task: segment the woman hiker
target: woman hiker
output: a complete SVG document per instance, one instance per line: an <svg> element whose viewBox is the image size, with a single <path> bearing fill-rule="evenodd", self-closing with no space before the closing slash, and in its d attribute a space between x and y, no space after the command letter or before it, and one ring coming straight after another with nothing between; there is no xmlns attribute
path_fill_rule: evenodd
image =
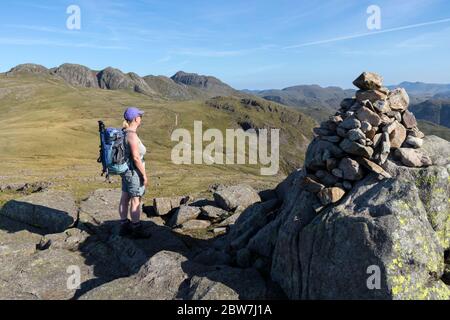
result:
<svg viewBox="0 0 450 320"><path fill-rule="evenodd" d="M120 202L119 210L121 221L120 236L130 236L134 238L147 238L151 235L144 229L141 220L141 200L145 193L148 183L148 179L146 173L144 157L147 151L139 137L137 132L141 125L144 112L134 107L129 107L124 114L124 118L123 129L125 133L125 153L129 166L129 170L122 175L122 194ZM130 212L131 222L128 216L129 208Z"/></svg>

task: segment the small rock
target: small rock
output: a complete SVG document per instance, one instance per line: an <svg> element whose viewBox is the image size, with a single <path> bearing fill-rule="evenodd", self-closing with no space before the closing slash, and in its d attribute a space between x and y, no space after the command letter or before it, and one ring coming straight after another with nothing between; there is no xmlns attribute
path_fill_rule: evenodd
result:
<svg viewBox="0 0 450 320"><path fill-rule="evenodd" d="M405 89L401 88L397 89L396 89L390 93L388 99L390 106L391 109L394 110L402 111L407 109L409 105L410 101L410 99Z"/></svg>
<svg viewBox="0 0 450 320"><path fill-rule="evenodd" d="M318 193L318 197L324 206L335 203L342 199L342 198L345 194L345 191L340 188L334 187L332 188L327 188Z"/></svg>
<svg viewBox="0 0 450 320"><path fill-rule="evenodd" d="M405 166L412 167L417 167L430 166L432 165L432 161L430 157L426 154L416 149L404 148L398 148L395 152L395 154L401 161Z"/></svg>
<svg viewBox="0 0 450 320"><path fill-rule="evenodd" d="M366 133L366 137L369 139L373 139L375 135L376 135L378 131L378 127L373 127L371 130Z"/></svg>
<svg viewBox="0 0 450 320"><path fill-rule="evenodd" d="M153 199L153 205L155 213L159 216L163 216L168 214L174 209L178 208L184 198L185 197L175 197L171 198L157 198Z"/></svg>
<svg viewBox="0 0 450 320"><path fill-rule="evenodd" d="M375 135L372 141L373 141L373 147L376 148L380 145L382 138L383 134L381 133L379 133Z"/></svg>
<svg viewBox="0 0 450 320"><path fill-rule="evenodd" d="M406 137L406 131L405 127L401 124L396 121L392 124L394 124L394 128L392 132L390 134L390 140L391 148L400 148L405 141Z"/></svg>
<svg viewBox="0 0 450 320"><path fill-rule="evenodd" d="M356 181L361 180L363 177L363 172L358 162L350 158L343 158L339 164L339 168L342 172L342 176L345 180Z"/></svg>
<svg viewBox="0 0 450 320"><path fill-rule="evenodd" d="M392 176L388 173L381 167L375 163L367 159L363 158L359 158L358 161L360 164L369 170L378 174L384 177L385 178L392 178Z"/></svg>
<svg viewBox="0 0 450 320"><path fill-rule="evenodd" d="M338 178L343 178L343 171L340 169L337 168L332 170L332 174Z"/></svg>
<svg viewBox="0 0 450 320"><path fill-rule="evenodd" d="M385 114L382 114L380 117L382 124L382 125L386 125L385 126L390 124L394 122L395 120L395 119L390 117Z"/></svg>
<svg viewBox="0 0 450 320"><path fill-rule="evenodd" d="M373 103L379 100L384 100L387 98L387 94L379 90L361 90L356 92L356 98L358 102L362 102L368 100Z"/></svg>
<svg viewBox="0 0 450 320"><path fill-rule="evenodd" d="M413 113L407 110L406 110L403 115L403 122L404 126L408 129L413 129L413 128L417 127L417 122L416 118Z"/></svg>
<svg viewBox="0 0 450 320"><path fill-rule="evenodd" d="M353 83L355 86L362 90L372 90L381 88L383 85L383 78L377 74L369 72L365 72L359 76Z"/></svg>
<svg viewBox="0 0 450 320"><path fill-rule="evenodd" d="M381 119L376 113L365 107L363 107L358 111L356 116L358 120L367 122L371 124L372 126L377 127L381 124Z"/></svg>
<svg viewBox="0 0 450 320"><path fill-rule="evenodd" d="M407 130L409 136L411 136L422 139L425 137L425 134L422 132L416 127L415 128Z"/></svg>
<svg viewBox="0 0 450 320"><path fill-rule="evenodd" d="M325 167L327 160L331 158L338 158L343 157L344 153L339 147L334 144L330 142L317 139L314 139L308 147L305 158L305 167L309 170L315 171Z"/></svg>
<svg viewBox="0 0 450 320"><path fill-rule="evenodd" d="M380 164L384 164L386 161L390 153L391 147L390 138L388 133L386 132L382 134L381 142L380 159L379 158Z"/></svg>
<svg viewBox="0 0 450 320"><path fill-rule="evenodd" d="M386 113L390 111L389 103L385 100L379 100L374 103L373 102L373 106L376 111L380 113Z"/></svg>
<svg viewBox="0 0 450 320"><path fill-rule="evenodd" d="M350 117L346 119L339 125L339 127L348 130L361 128L361 122L357 119L353 117Z"/></svg>
<svg viewBox="0 0 450 320"><path fill-rule="evenodd" d="M336 124L341 124L339 123L343 122L343 118L339 115L335 115L337 116L332 116L330 117L330 121L331 121Z"/></svg>
<svg viewBox="0 0 450 320"><path fill-rule="evenodd" d="M361 129L363 133L366 133L372 130L373 127L372 126L369 122L363 121L361 124Z"/></svg>
<svg viewBox="0 0 450 320"><path fill-rule="evenodd" d="M348 139L346 139L340 143L340 148L346 152L347 153L353 155L362 156L367 158L371 158L373 154L373 149L369 147L359 144Z"/></svg>
<svg viewBox="0 0 450 320"><path fill-rule="evenodd" d="M191 220L197 219L201 212L201 208L183 205L176 211L174 215L171 219L169 223L170 226L175 227L183 224Z"/></svg>
<svg viewBox="0 0 450 320"><path fill-rule="evenodd" d="M228 216L228 212L220 208L213 206L205 206L201 208L201 210L202 216L214 222L220 221L224 219Z"/></svg>
<svg viewBox="0 0 450 320"><path fill-rule="evenodd" d="M330 187L336 184L337 182L337 178L328 172L323 170L320 170L316 172L317 179L318 177L320 181L320 182L326 186L326 187Z"/></svg>
<svg viewBox="0 0 450 320"><path fill-rule="evenodd" d="M391 111L386 114L387 116L396 120L399 122L402 122L402 116L400 112L398 111Z"/></svg>
<svg viewBox="0 0 450 320"><path fill-rule="evenodd" d="M348 130L347 137L352 141L357 141L363 139L364 139L365 141L366 137L362 130L360 129L353 129L349 131Z"/></svg>
<svg viewBox="0 0 450 320"><path fill-rule="evenodd" d="M310 177L305 177L301 184L301 188L302 186L306 191L314 193L317 193L320 192L323 188L324 190L325 186L314 180Z"/></svg>
<svg viewBox="0 0 450 320"><path fill-rule="evenodd" d="M222 227L227 227L233 225L234 225L239 218L241 216L242 212L239 212L234 214L216 226L219 228Z"/></svg>
<svg viewBox="0 0 450 320"><path fill-rule="evenodd" d="M412 136L408 136L405 142L407 142L405 143L413 148L421 148L423 145L423 139L417 138Z"/></svg>
<svg viewBox="0 0 450 320"><path fill-rule="evenodd" d="M346 110L347 109L349 109L355 104L356 100L351 98L346 98L348 99L345 99L341 102L340 107Z"/></svg>
<svg viewBox="0 0 450 320"><path fill-rule="evenodd" d="M329 142L335 143L339 143L341 140L342 139L338 136L334 135L330 136L322 136L321 139Z"/></svg>
<svg viewBox="0 0 450 320"><path fill-rule="evenodd" d="M333 134L333 132L328 129L320 128L314 128L313 131L316 135L321 136L328 136Z"/></svg>

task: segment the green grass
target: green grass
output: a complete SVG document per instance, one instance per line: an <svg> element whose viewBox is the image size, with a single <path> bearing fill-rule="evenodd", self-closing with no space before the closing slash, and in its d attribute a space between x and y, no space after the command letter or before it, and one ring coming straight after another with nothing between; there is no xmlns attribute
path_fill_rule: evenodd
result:
<svg viewBox="0 0 450 320"><path fill-rule="evenodd" d="M273 187L284 178L287 171L302 163L303 154L309 137L313 121L307 117L302 117L301 122L295 125L281 122L280 117L281 112L291 115L298 115L298 112L279 106L279 113L263 112L243 106L236 99L226 98L221 102L230 101L237 104L237 112L232 113L215 109L203 101L172 102L125 91L112 91L71 87L53 78L22 75L15 77L0 76L0 160L2 164L1 182L19 182L52 181L56 188L70 190L80 199L85 198L91 192L99 188L120 187L119 179L115 177L112 184L105 183L99 176L101 168L97 163L99 142L97 120L104 120L107 126L121 127L123 111L127 105L137 105L146 112L140 134L150 153L146 158L151 184L145 200L149 202L152 197L203 193L213 183L234 184L244 182L249 183L259 189ZM205 131L208 127L222 129L239 127L238 122L244 119L250 119L260 126L280 127L284 141L282 148L282 165L285 171L276 176L270 177L260 176L260 166L241 165L225 166L187 165L179 166L172 163L170 157L172 148L176 143L170 141L172 132L176 128L175 121L176 114L179 120L178 128L192 129L195 120L203 121Z"/></svg>
<svg viewBox="0 0 450 320"><path fill-rule="evenodd" d="M427 135L435 135L447 140L450 141L450 128L438 125L434 123L422 120L419 120L418 123L419 128Z"/></svg>

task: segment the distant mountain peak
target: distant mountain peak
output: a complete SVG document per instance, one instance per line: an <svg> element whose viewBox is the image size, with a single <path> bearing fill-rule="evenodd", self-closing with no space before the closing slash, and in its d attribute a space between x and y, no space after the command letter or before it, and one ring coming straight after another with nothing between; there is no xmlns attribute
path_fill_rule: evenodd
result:
<svg viewBox="0 0 450 320"><path fill-rule="evenodd" d="M189 86L213 92L217 95L231 95L237 93L237 91L217 78L210 76L201 75L194 73L189 73L182 71L180 71L170 78L178 84Z"/></svg>
<svg viewBox="0 0 450 320"><path fill-rule="evenodd" d="M21 64L16 66L6 73L8 75L12 75L21 73L38 74L45 74L49 72L49 69L41 65L37 64L29 63L24 63L26 64Z"/></svg>

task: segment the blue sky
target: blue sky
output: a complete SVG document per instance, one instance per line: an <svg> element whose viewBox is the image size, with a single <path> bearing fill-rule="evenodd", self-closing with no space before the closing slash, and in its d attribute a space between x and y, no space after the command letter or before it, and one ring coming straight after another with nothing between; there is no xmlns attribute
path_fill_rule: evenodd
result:
<svg viewBox="0 0 450 320"><path fill-rule="evenodd" d="M394 84L404 81L419 81L450 84L450 0L324 0L320 1L202 0L77 0L64 1L60 0L2 0L0 13L0 71L5 71L20 63L31 62L51 67L67 62L83 64L93 69L101 69L111 65L127 72L170 76L180 70L216 76L239 89L255 89L280 88L300 84L334 85L349 88L353 79L363 70L375 71L383 75L387 84ZM68 5L78 5L81 10L81 31L70 31L66 27ZM367 25L369 5L377 5L381 10L381 30L368 30Z"/></svg>

